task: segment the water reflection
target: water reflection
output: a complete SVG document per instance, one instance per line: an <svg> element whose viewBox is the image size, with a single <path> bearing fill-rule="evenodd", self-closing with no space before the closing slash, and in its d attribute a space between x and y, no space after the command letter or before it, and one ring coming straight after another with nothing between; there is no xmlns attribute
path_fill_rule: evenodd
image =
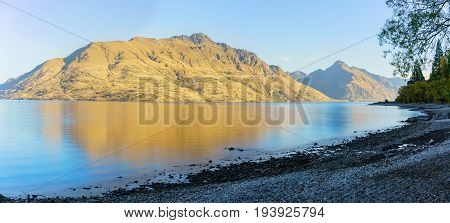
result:
<svg viewBox="0 0 450 223"><path fill-rule="evenodd" d="M68 175L46 188L67 187L115 177L146 168L165 168L170 166L225 159L244 155L253 156L262 152L278 152L334 138L354 136L354 131L360 131L392 127L416 113L394 107L368 106L363 103L314 103L292 104L285 103L251 104L179 104L175 103L155 104L104 102L15 101L0 101L0 194L11 194L18 193L44 181L66 173L81 166L85 167ZM245 153L233 152L223 149L230 146L244 148ZM92 165L85 165L100 159ZM151 117L157 117L155 122Z"/></svg>
<svg viewBox="0 0 450 223"><path fill-rule="evenodd" d="M262 105L256 105L243 109L243 105L237 104L233 106L222 104L211 106L207 104L146 104L146 111L151 111L153 116L159 116L157 122L142 124L139 119L139 103L109 103L83 102L77 103L51 102L39 104L39 110L42 115L43 133L50 142L59 143L65 133L79 148L84 150L89 159L95 160L121 149L128 148L122 152L114 155L130 163L134 166L147 166L149 161L156 162L170 162L180 160L194 160L217 157L224 152L221 148L232 145L246 147L251 146L251 142L257 141L262 138L269 127L262 122L253 126L240 121L245 114L248 120L259 120L257 114L262 113L254 107ZM178 120L193 120L188 124L182 125L174 123ZM71 120L66 123L62 120L66 119ZM47 113L52 113L51 118ZM182 117L177 119L172 117Z"/></svg>

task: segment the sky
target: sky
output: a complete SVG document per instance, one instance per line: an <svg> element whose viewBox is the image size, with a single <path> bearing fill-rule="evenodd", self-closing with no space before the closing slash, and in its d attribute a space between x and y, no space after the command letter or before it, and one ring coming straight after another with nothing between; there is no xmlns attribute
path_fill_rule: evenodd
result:
<svg viewBox="0 0 450 223"><path fill-rule="evenodd" d="M86 40L95 41L127 40L136 36L159 38L165 38L178 35L203 32L216 42L224 42L234 47L248 50L255 53L269 64L277 65L288 71L302 70L307 73L330 66L337 60L341 60L352 66L360 67L377 74L391 77L393 69L389 64L389 59L384 58L376 36L360 44L307 67L311 63L379 32L386 19L391 16L391 11L382 0L373 1L349 0L316 0L292 1L284 0L270 1L250 0L246 1L238 0L221 1L217 0L192 0L188 1L174 0L159 1L115 0L99 0L95 1L81 0L0 0L0 27L2 31L0 37L0 81L26 73L46 60L54 58L64 58L75 50L89 44ZM13 5L16 9L6 6L3 2ZM69 32L60 30L54 26L61 27ZM37 16L47 22L40 21ZM24 11L34 16L27 15Z"/></svg>

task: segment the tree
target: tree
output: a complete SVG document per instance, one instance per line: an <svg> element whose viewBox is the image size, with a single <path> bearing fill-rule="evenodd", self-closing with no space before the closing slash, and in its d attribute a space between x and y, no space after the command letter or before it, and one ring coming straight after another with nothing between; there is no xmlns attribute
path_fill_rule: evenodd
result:
<svg viewBox="0 0 450 223"><path fill-rule="evenodd" d="M408 81L408 85L414 84L415 82L420 81L424 81L425 79L423 75L423 74L420 63L416 61L414 66L413 71L411 75L410 81Z"/></svg>
<svg viewBox="0 0 450 223"><path fill-rule="evenodd" d="M442 78L438 80L420 81L410 85L401 87L399 91L399 95L396 100L397 102L406 103L450 103L450 79Z"/></svg>
<svg viewBox="0 0 450 223"><path fill-rule="evenodd" d="M393 9L393 16L387 20L384 26L378 36L381 45L390 47L385 52L385 56L391 56L392 60L391 64L395 67L394 75L400 75L404 77L413 70L415 61L423 61L427 63L431 61L430 58L434 47L440 39L440 44L445 50L450 41L449 37L450 21L450 0L386 0L387 6Z"/></svg>
<svg viewBox="0 0 450 223"><path fill-rule="evenodd" d="M447 65L447 69L445 75L446 78L450 78L450 62L449 64L450 60L450 51L447 51L446 55L448 64Z"/></svg>
<svg viewBox="0 0 450 223"><path fill-rule="evenodd" d="M447 57L443 56L442 56L439 61L439 64L437 69L437 73L435 79L440 79L446 77L447 75L448 64Z"/></svg>
<svg viewBox="0 0 450 223"><path fill-rule="evenodd" d="M444 62L443 59L444 61L443 53L440 40L438 40L436 45L436 49L434 58L432 66L432 71L430 75L430 79L438 79L440 78L442 73L444 73L446 72L441 69L446 69L446 57Z"/></svg>

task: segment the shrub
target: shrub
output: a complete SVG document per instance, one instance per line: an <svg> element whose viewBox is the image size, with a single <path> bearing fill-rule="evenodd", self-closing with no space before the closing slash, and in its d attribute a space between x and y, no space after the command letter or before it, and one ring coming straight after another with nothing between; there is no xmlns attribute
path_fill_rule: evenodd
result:
<svg viewBox="0 0 450 223"><path fill-rule="evenodd" d="M438 80L423 81L419 81L407 86L402 87L399 91L399 95L396 100L397 102L406 103L450 103L450 78L442 78Z"/></svg>

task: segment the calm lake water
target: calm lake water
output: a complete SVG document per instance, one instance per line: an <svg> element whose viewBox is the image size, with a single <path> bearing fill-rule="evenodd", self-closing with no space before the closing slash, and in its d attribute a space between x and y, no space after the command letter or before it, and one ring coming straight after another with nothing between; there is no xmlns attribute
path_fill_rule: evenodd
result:
<svg viewBox="0 0 450 223"><path fill-rule="evenodd" d="M9 195L19 195L23 192L37 193L59 189L93 184L113 178L178 166L187 166L194 163L231 159L241 156L256 156L263 153L273 153L298 149L314 143L328 143L332 140L355 136L371 130L388 128L400 125L402 121L418 113L395 107L369 106L365 103L323 103L213 104L178 104L174 103L160 104L147 103L93 102L29 101L12 101L2 100L0 104L0 194ZM231 151L223 149L231 146L245 151Z"/></svg>

